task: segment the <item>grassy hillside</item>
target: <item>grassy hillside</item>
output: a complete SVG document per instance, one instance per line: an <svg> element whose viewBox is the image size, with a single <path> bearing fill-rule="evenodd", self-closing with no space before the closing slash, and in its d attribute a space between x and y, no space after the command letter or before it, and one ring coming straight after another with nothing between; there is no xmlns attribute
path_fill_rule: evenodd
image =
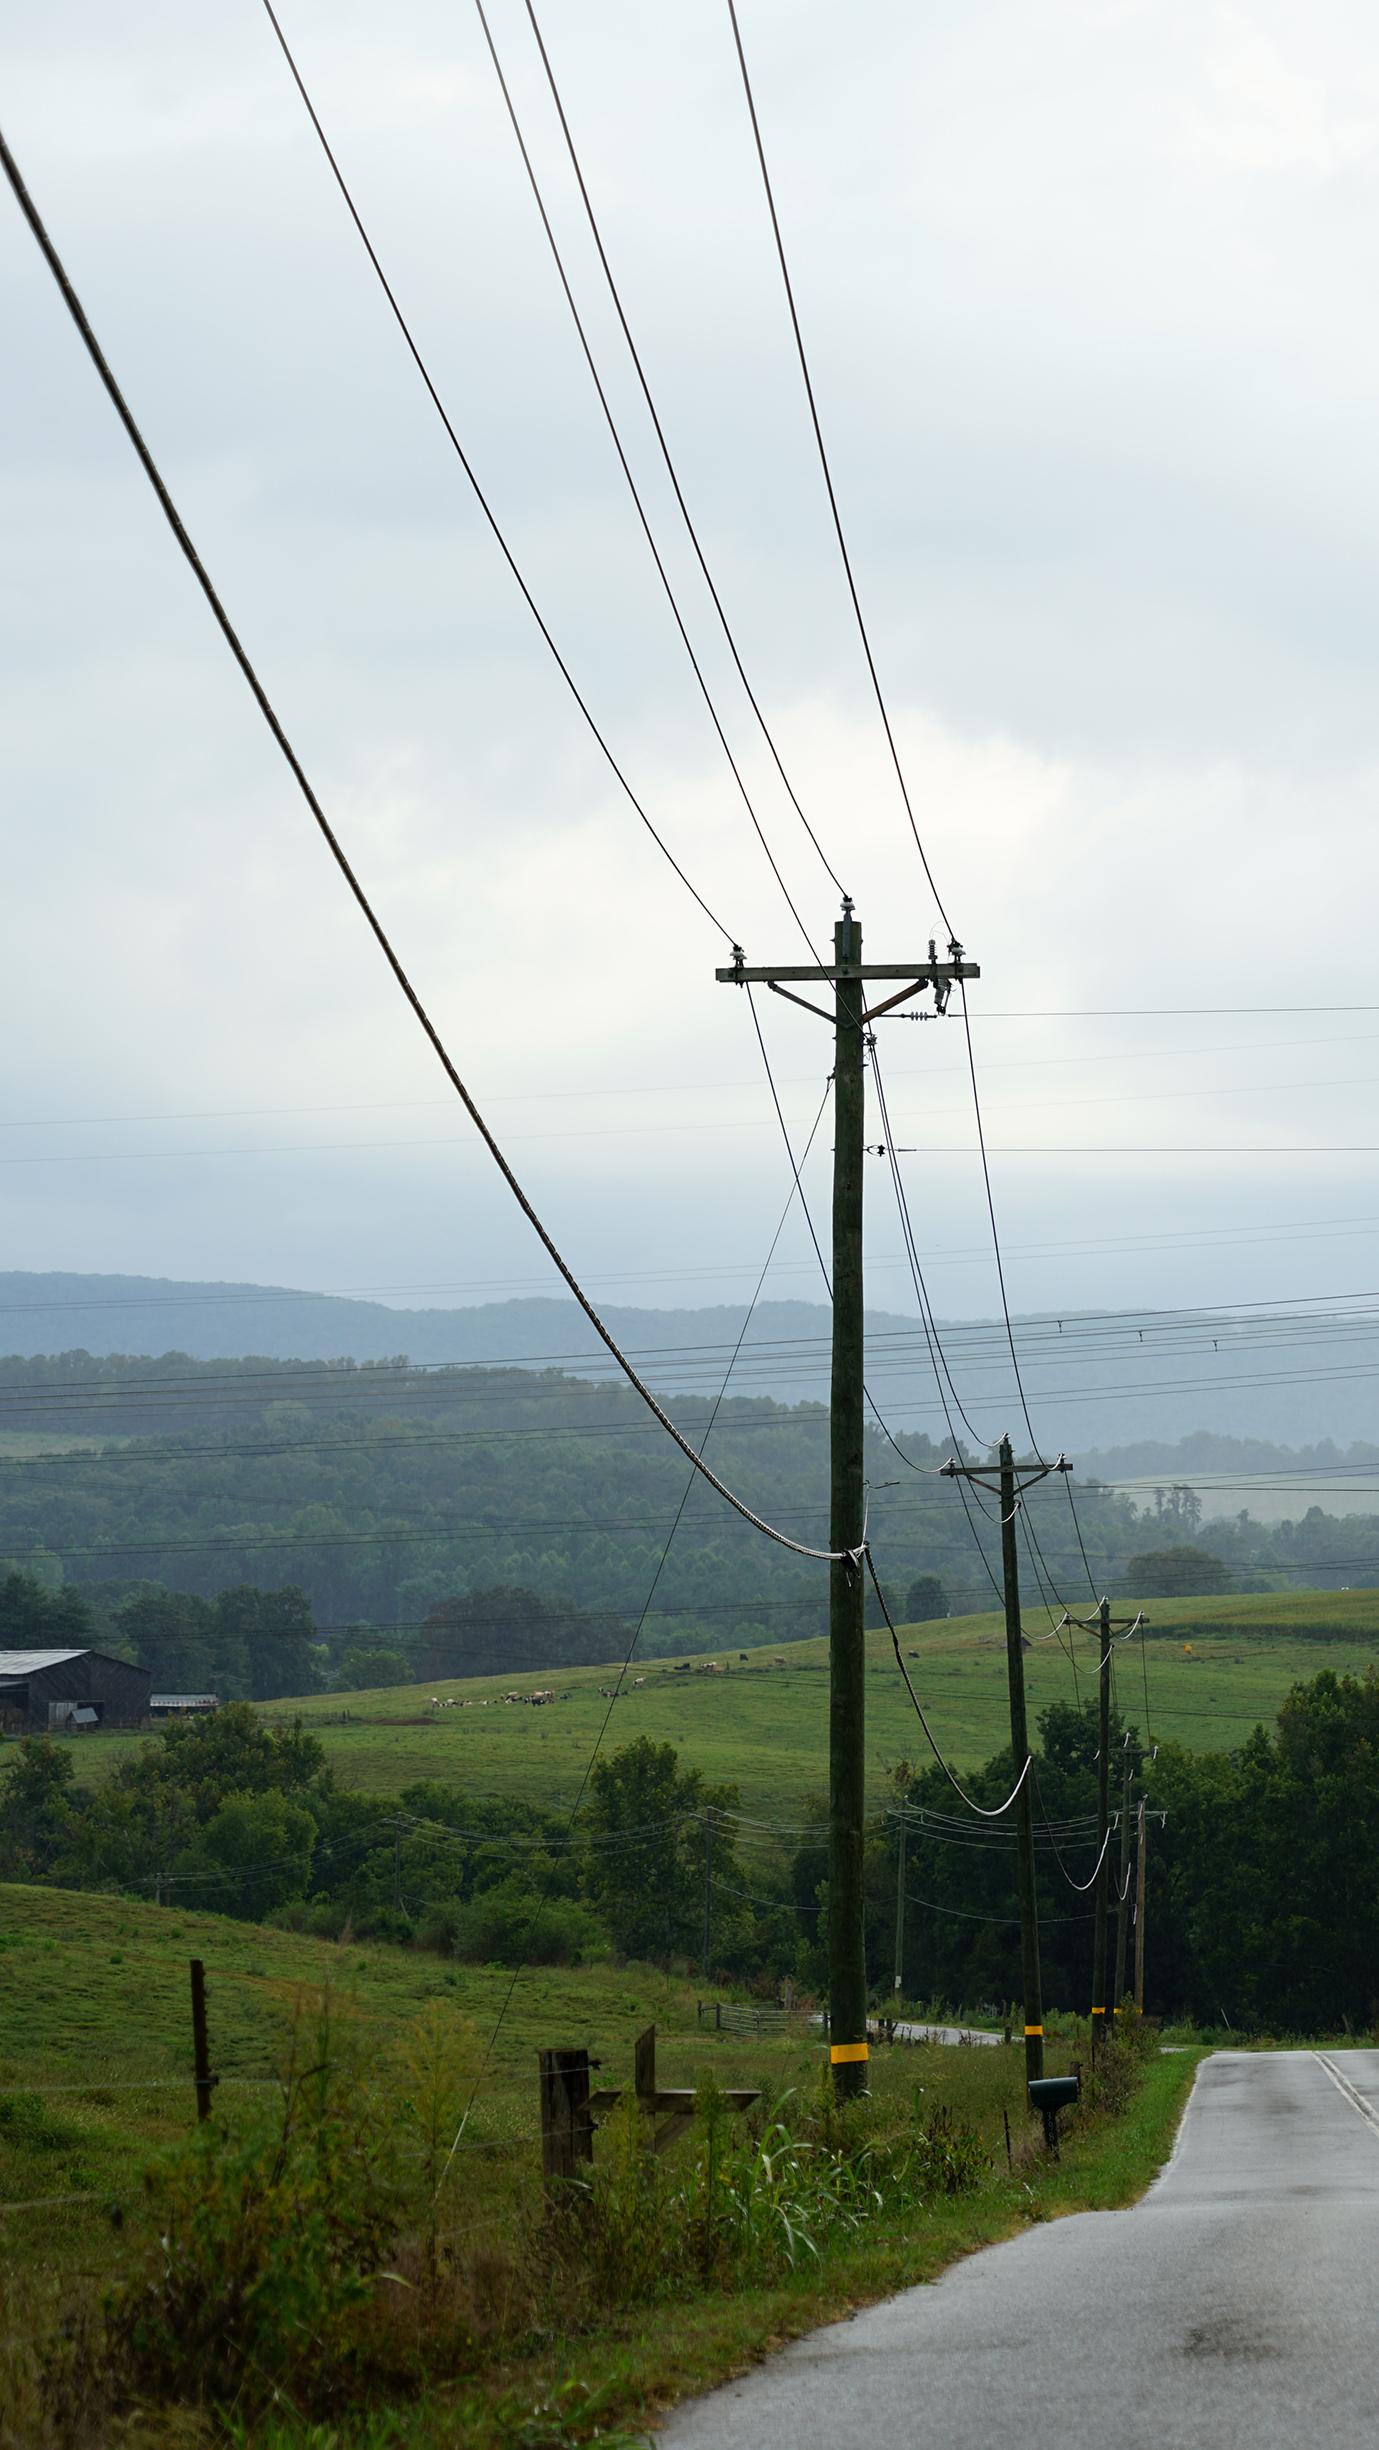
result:
<svg viewBox="0 0 1379 2450"><path fill-rule="evenodd" d="M0 1986L0 2283L7 2314L0 2354L0 2434L15 2444L38 2440L71 2403L80 2437L143 2445L234 2440L424 2450L461 2440L480 2450L638 2438L668 2400L722 2378L765 2350L1052 2214L1133 2199L1165 2155L1196 2055L1152 2059L1119 2118L1074 2118L1058 2164L1036 2149L1018 2048L876 2050L869 2101L852 2145L818 2115L821 2040L809 2027L746 2042L692 2029L690 1992L640 1968L524 1978L454 2160L432 2181L506 1990L505 1977L439 1968L398 1951L321 1943L109 1898L0 1886L7 1982ZM663 2082L757 2084L806 2136L799 2152L756 2153L745 2121L716 2158L718 2225L702 2230L705 2147L700 2133L661 2159L642 2159L616 2125L596 2145L596 2219L553 2225L540 2200L534 2053L539 2042L592 2042L603 2083L627 2082L635 2033L655 2017ZM193 1952L207 1963L213 2060L224 2075L205 2156L181 2166L205 2233L179 2230L175 2266L184 2295L166 2301L165 2211L143 2174L192 2124L186 1973ZM231 2412L222 2426L200 2405L207 2349L184 2339L179 2308L223 2287L217 2245L243 2167L266 2225L248 2266L264 2287L234 2336L211 2334ZM322 2000L329 1993L336 2077L324 2161L306 2140L281 2178L282 2113L273 2122L274 2159L253 2144L295 2013L311 2020L293 2112L310 2136ZM319 2215L322 2187L367 2283L348 2296L324 2250L263 2214L303 2201ZM350 2229L346 2145L388 2172L390 2237ZM139 2324L102 2332L91 2300L117 2276L142 2287ZM723 2209L727 2187L755 2187L751 2251L735 2252ZM786 2256L768 2225L775 2204L811 2250ZM118 2398L132 2343L138 2363L132 2412ZM329 2425L308 2424L297 2400L315 2392ZM1079 2045L1069 2030L1050 2040L1055 2068ZM864 2193L839 2192L851 2167L865 2170ZM435 2145L435 2084L448 2089Z"/></svg>
<svg viewBox="0 0 1379 2450"><path fill-rule="evenodd" d="M571 1803L602 1722L615 1670L596 1668L509 1679L472 1680L266 1705L275 1714L297 1709L319 1735L344 1786L386 1795L422 1778L448 1779L479 1793L523 1795L551 1807ZM1152 1602L1142 1661L1138 1640L1117 1651L1118 1696L1125 1717L1144 1729L1147 1671L1150 1731L1194 1751L1232 1748L1274 1713L1290 1686L1325 1669L1358 1675L1379 1660L1379 1590ZM644 1734L677 1744L687 1762L739 1786L747 1809L789 1810L825 1785L827 1752L827 1644L809 1640L784 1650L718 1651L684 1668L662 1659L635 1668L612 1712L606 1746ZM1003 1629L993 1614L905 1629L903 1643L918 1692L952 1761L969 1766L995 1753L1008 1738ZM883 1632L868 1635L868 1749L873 1774L903 1758L921 1759L925 1745ZM1075 1689L1067 1652L1028 1610L1027 1692L1032 1715ZM80 1775L99 1779L138 1737L85 1741L77 1755ZM1095 1681L1095 1637L1075 1635L1081 1692L1090 1697ZM501 1694L546 1686L562 1698L538 1709L503 1705ZM471 1705L433 1713L427 1706L431 1693ZM721 1676L693 1672L710 1657L724 1666Z"/></svg>
<svg viewBox="0 0 1379 2450"><path fill-rule="evenodd" d="M194 2125L188 1962L198 1955L206 1964L212 2064L221 2079L216 2113L234 2125L285 2064L295 2016L314 2013L327 1993L344 2040L371 2070L406 2057L410 2041L429 2017L438 2017L456 2064L456 2122L476 2073L484 2070L455 2181L457 2215L469 2220L536 2164L538 2049L587 2044L610 2084L630 2079L634 2037L654 2021L663 2083L765 2084L774 2097L791 2085L817 2088L821 2043L806 2025L758 2038L699 2028L693 1987L642 1965L529 1970L520 1976L485 2064L512 1978L504 1969L454 1966L392 1946L319 1941L214 1915L185 1913L113 1897L0 1884L0 2276L40 2258L49 2268L107 2266L118 2260L125 2226L139 2223L141 2173L151 2155ZM956 2107L990 2120L992 2137L1019 2095L1018 2053L952 2050L905 2053L905 2066Z"/></svg>

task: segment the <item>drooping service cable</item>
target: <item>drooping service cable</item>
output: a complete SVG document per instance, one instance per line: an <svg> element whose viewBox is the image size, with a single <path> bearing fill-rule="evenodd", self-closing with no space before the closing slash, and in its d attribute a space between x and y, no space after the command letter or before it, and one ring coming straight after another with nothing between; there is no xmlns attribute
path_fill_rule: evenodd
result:
<svg viewBox="0 0 1379 2450"><path fill-rule="evenodd" d="M947 1779L967 1807L983 1821L1002 1818L1017 1798L1032 1768L1033 1756L1028 1754L1011 1791L999 1806L992 1808L983 1807L965 1790L947 1761L930 1727L927 1716L911 1681L901 1650L897 1631L889 1611L871 1552L868 1546L862 1553L884 1620L891 1637L896 1661L913 1707L935 1758Z"/></svg>
<svg viewBox="0 0 1379 2450"><path fill-rule="evenodd" d="M331 855L445 1075L469 1115L519 1207L594 1330L649 1410L703 1478L752 1527L787 1549L820 1562L841 1562L840 1553L798 1543L766 1522L732 1492L704 1462L624 1354L528 1198L451 1057L437 1027L403 965L315 791L221 601L102 350L5 139L0 132L0 160L21 209L180 548Z"/></svg>
<svg viewBox="0 0 1379 2450"><path fill-rule="evenodd" d="M832 1280L805 1193L750 982L745 987L750 1014L776 1118L828 1299L832 1303ZM945 1422L955 1455L961 1452L934 1351L926 1305L921 1302L921 1315ZM965 1481L958 1482L968 1528L987 1577L998 1600L1003 1594L973 1521ZM864 1381L865 1398L879 1428L901 1461L911 1470L918 1470L893 1433Z"/></svg>
<svg viewBox="0 0 1379 2450"><path fill-rule="evenodd" d="M1111 1829L1109 1822L1103 1837L1091 1875L1085 1882L1077 1882L1068 1870L1046 1814L1036 1768L1034 1775L1034 1792L1039 1804L1040 1822L1049 1836L1050 1847L1062 1877L1070 1889L1077 1894L1087 1893L1094 1884L1110 1843Z"/></svg>
<svg viewBox="0 0 1379 2450"><path fill-rule="evenodd" d="M988 1448L996 1442L983 1436L971 1420L958 1393L937 1326L922 1269L892 1131L878 1049L873 1036L869 1050L871 1067L876 1089L883 1140L896 1199L904 1249L941 1399L944 1379L961 1420L978 1447ZM945 1416L949 1408L944 1401Z"/></svg>
<svg viewBox="0 0 1379 2450"><path fill-rule="evenodd" d="M620 1697L695 1482L696 1472L692 1470L686 1481L674 1519L669 1527L641 1610L611 1690L566 1821L567 1834L572 1834L617 1702ZM724 1400L797 1193L793 1185L774 1232L709 1419L702 1432L701 1447L706 1446ZM520 1960L513 1972L476 2073L456 2133L436 2187L437 2196L459 2147L525 1964ZM551 1876L548 1872L527 1930L529 1936L548 1900ZM827 1083L805 1149L812 1145L828 1101Z"/></svg>
<svg viewBox="0 0 1379 2450"><path fill-rule="evenodd" d="M961 1456L961 1445L953 1421L947 1393L977 1444L984 1444L961 1402L939 1334L919 1256L892 1138L877 1048L873 1034L869 1050L873 1077L876 1083L879 1112L905 1250L935 1385L955 1459ZM956 1481L968 1530L996 1599L1003 1601L1003 1592L973 1518L973 1505L986 1520L992 1519L980 1493L961 1476ZM897 1453L912 1471L920 1469L893 1438Z"/></svg>

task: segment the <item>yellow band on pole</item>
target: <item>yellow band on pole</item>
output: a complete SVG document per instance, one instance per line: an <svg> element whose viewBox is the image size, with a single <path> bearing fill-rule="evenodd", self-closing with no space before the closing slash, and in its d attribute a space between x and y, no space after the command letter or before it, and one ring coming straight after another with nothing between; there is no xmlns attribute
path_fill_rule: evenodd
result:
<svg viewBox="0 0 1379 2450"><path fill-rule="evenodd" d="M833 2064L861 2062L869 2059L869 2046L867 2042L834 2043L830 2048L830 2060Z"/></svg>
<svg viewBox="0 0 1379 2450"><path fill-rule="evenodd" d="M1041 2022L1040 2024L1025 2024L1024 2029L1025 2038L1043 2037L1044 2029Z"/></svg>

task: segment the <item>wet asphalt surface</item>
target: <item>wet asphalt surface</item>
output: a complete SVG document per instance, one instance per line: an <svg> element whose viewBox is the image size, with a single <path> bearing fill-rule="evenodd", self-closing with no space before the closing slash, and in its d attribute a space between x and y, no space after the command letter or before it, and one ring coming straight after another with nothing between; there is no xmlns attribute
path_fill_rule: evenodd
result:
<svg viewBox="0 0 1379 2450"><path fill-rule="evenodd" d="M1379 2052L1218 2054L1201 2067L1172 2160L1136 2208L1061 2218L967 2259L936 2281L807 2337L737 2381L673 2412L657 2441L668 2450L897 2450L1002 2450L1044 2437L1131 2450L1379 2450Z"/></svg>

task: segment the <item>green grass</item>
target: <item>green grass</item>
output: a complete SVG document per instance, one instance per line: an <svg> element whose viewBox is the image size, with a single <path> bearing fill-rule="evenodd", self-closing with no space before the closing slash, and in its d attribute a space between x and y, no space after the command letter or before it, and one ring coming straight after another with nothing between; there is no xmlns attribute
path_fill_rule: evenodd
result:
<svg viewBox="0 0 1379 2450"><path fill-rule="evenodd" d="M418 1779L437 1778L486 1794L525 1796L556 1808L570 1805L609 1707L601 1693L617 1672L605 1667L473 1680L262 1705L271 1716L296 1711L317 1729L341 1784L364 1792L392 1794ZM1379 1590L1154 1601L1146 1647L1152 1731L1197 1752L1239 1745L1258 1720L1270 1721L1290 1686L1327 1668L1358 1675L1379 1660ZM608 1724L608 1748L643 1734L671 1742L712 1780L736 1782L749 1810L788 1810L827 1783L827 1645L811 1640L776 1650L706 1652L726 1667L721 1677L680 1672L667 1660L636 1664ZM970 1768L1008 1742L1004 1635L995 1615L978 1615L903 1629L903 1645L918 1692L950 1760ZM867 1635L868 1753L872 1775L903 1758L924 1760L924 1743L883 1632ZM1069 1659L1036 1610L1025 1609L1033 1645L1025 1661L1030 1713L1074 1693ZM73 1739L79 1777L97 1782L142 1736ZM1119 1696L1125 1716L1145 1726L1139 1643L1117 1652ZM504 1707L501 1694L552 1685L564 1698L545 1708ZM1094 1685L1094 1639L1077 1636L1084 1699ZM431 1692L474 1705L433 1714L424 1707Z"/></svg>
<svg viewBox="0 0 1379 2450"><path fill-rule="evenodd" d="M200 1954L207 1966L213 2063L227 2078L215 2115L233 2129L252 2100L249 2080L269 2078L282 2061L295 2011L326 1989L371 2060L384 2058L437 2003L476 2061L508 1990L501 1970L449 1967L400 1949L328 1943L111 1897L0 1887L0 2208L71 2193L95 2200L0 2213L0 2291L28 2323L132 2265L152 2243L140 2176L150 2159L193 2125L187 1959ZM946 2104L984 2140L991 2166L973 2194L926 2205L922 2216L874 2222L781 2283L640 2306L508 2345L487 2369L331 2432L332 2443L416 2449L461 2439L474 2450L515 2443L534 2408L555 2398L566 2412L550 2442L587 2440L595 2426L641 2425L660 2405L731 2374L772 2346L895 2289L933 2276L955 2258L1040 2218L1133 2200L1166 2157L1198 2053L1153 2059L1137 2097L1121 2120L1075 2125L1055 2168L1036 2150L1023 2103L1023 2054L1016 2048L875 2051L872 2090L900 2110L920 2084L926 2107ZM447 2191L455 2236L504 2242L537 2189L535 2052L541 2044L587 2042L607 2084L630 2077L634 2035L654 2018L662 2082L762 2085L773 2099L792 2086L812 2098L821 2080L821 2041L807 2030L753 2040L696 2030L691 1986L641 1966L523 1975ZM199 2418L134 2431L130 2441L210 2441ZM1073 2029L1050 2043L1050 2069L1062 2067L1079 2042ZM1006 2168L1002 2113L1015 2131L1016 2168ZM270 2428L254 2440L282 2446L299 2435Z"/></svg>
<svg viewBox="0 0 1379 2450"><path fill-rule="evenodd" d="M219 1916L166 1910L117 1896L0 1885L0 2204L96 2189L127 2218L136 2215L139 2173L151 2150L187 2132L194 2119L188 1964L197 1955L206 1963L212 2057L229 2109L282 2065L296 2008L327 1990L371 2051L387 2049L437 2001L472 2038L476 2059L499 2017L512 1977L502 1968L451 1967L434 1957L380 1945L319 1941ZM631 2072L633 2038L651 2021L657 2024L666 2083L691 2083L710 2066L729 2084L757 2081L744 2070L783 2046L697 2032L693 1987L641 1966L534 1970L519 1977L484 2083L470 2134L489 2146L535 2137L536 2053L542 2046L586 2044L610 2071ZM102 2207L88 2204L0 2218L0 2261L40 2241L50 2259L99 2257Z"/></svg>

